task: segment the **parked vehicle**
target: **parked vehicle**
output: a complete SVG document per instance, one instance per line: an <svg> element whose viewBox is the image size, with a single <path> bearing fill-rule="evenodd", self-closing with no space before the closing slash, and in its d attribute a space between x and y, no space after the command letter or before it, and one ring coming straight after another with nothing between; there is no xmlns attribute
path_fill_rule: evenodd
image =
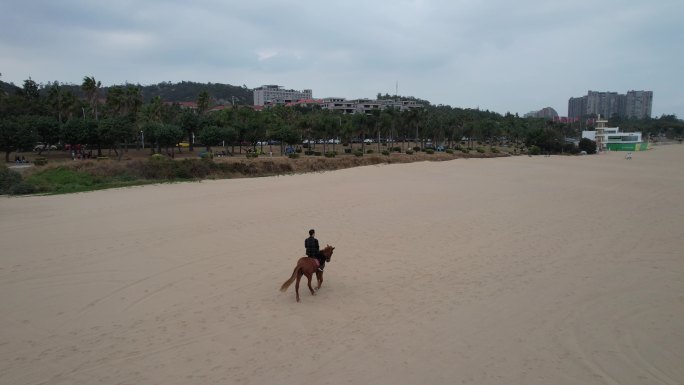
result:
<svg viewBox="0 0 684 385"><path fill-rule="evenodd" d="M46 144L40 143L39 143L35 145L33 149L34 152L43 151L48 149L50 150L56 150L58 149L56 145L51 145L50 144L49 149Z"/></svg>

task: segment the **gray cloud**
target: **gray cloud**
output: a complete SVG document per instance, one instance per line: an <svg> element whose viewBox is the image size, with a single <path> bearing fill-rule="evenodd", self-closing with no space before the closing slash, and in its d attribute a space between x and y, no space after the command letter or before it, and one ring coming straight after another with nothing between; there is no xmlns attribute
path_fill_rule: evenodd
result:
<svg viewBox="0 0 684 385"><path fill-rule="evenodd" d="M684 11L684 4L677 0L662 0L656 3L632 0L609 0L598 3L589 0L549 2L537 0L439 1L422 0L367 3L357 0L341 2L220 1L206 0L191 2L150 0L106 2L31 0L0 4L0 70L3 80L19 84L25 79L79 83L84 75L92 75L107 85L128 82L148 84L164 81L209 81L256 87L262 84L279 84L289 88L312 88L315 96L374 97L377 92L393 92L398 80L400 93L429 99L432 103L522 113L549 105L565 115L568 97L584 95L589 89L622 92L634 89L654 90L654 116L670 112L684 118L684 99L679 72L684 63L684 36L677 17Z"/></svg>

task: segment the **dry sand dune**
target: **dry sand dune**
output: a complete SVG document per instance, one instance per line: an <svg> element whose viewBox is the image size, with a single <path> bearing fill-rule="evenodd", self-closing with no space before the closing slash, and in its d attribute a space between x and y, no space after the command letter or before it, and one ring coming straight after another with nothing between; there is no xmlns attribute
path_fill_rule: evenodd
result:
<svg viewBox="0 0 684 385"><path fill-rule="evenodd" d="M70 195L0 199L0 384L452 384L684 384L684 146L672 145L636 153L631 161L619 153L582 157L522 157L374 166L315 174L151 186ZM314 297L302 286L302 303L295 303L293 287L285 294L278 291L302 253L308 228L315 228L321 243L336 246L322 289Z"/></svg>

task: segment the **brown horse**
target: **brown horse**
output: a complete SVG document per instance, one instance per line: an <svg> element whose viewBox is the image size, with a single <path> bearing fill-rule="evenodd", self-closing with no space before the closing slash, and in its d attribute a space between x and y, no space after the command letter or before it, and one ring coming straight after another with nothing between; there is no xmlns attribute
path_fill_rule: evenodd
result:
<svg viewBox="0 0 684 385"><path fill-rule="evenodd" d="M301 278L304 274L308 280L308 287L312 295L315 295L315 292L311 285L312 276L315 270L318 283L316 290L320 289L323 281L323 272L317 270L318 265L315 258L307 257L301 257L298 261L290 278L281 286L280 291L285 292L296 279L295 292L296 290L296 299L298 303L300 301L299 290L299 286ZM326 262L330 262L334 247L327 245L321 252L325 258Z"/></svg>

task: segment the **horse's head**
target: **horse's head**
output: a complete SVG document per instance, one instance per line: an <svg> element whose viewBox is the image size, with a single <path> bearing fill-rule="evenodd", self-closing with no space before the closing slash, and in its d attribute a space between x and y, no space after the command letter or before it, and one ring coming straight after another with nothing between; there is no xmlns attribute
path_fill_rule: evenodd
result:
<svg viewBox="0 0 684 385"><path fill-rule="evenodd" d="M327 245L321 252L325 257L326 258L326 262L330 262L333 251L336 248L329 245Z"/></svg>

